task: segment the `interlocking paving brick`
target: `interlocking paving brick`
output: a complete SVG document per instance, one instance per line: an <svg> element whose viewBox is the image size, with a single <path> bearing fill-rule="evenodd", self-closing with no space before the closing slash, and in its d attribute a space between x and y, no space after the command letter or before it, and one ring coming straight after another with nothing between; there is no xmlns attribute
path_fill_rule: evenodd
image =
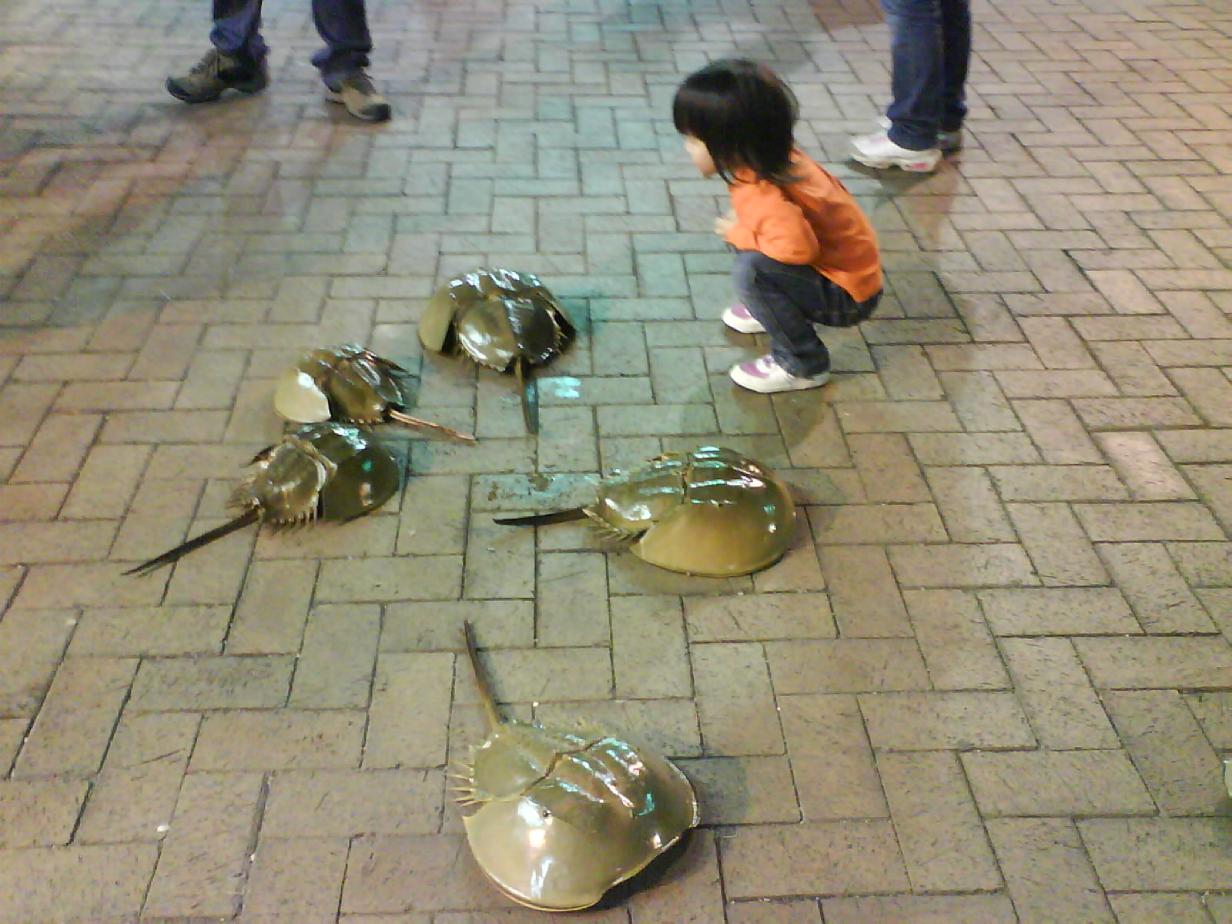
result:
<svg viewBox="0 0 1232 924"><path fill-rule="evenodd" d="M822 906L827 924L865 924L876 921L880 924L1010 924L1018 920L1008 897L1003 894L976 894L972 895L920 896L914 895L823 899Z"/></svg>
<svg viewBox="0 0 1232 924"><path fill-rule="evenodd" d="M818 822L795 826L752 826L738 829L722 842L723 868L730 898L748 898L790 895L802 891L818 894L863 894L885 890L904 891L909 885L893 831L888 820Z"/></svg>
<svg viewBox="0 0 1232 924"><path fill-rule="evenodd" d="M439 827L443 792L443 774L438 770L325 770L283 771L271 779L261 835L272 837L345 837L363 834L417 834L435 832Z"/></svg>
<svg viewBox="0 0 1232 924"><path fill-rule="evenodd" d="M14 777L31 777L55 774L79 777L90 777L98 770L138 668L136 659L67 658L61 662L14 769Z"/></svg>
<svg viewBox="0 0 1232 924"><path fill-rule="evenodd" d="M820 693L851 693L896 690L923 690L929 687L928 675L916 644L910 639L844 639L831 640L766 642L765 647L775 691L779 694Z"/></svg>
<svg viewBox="0 0 1232 924"><path fill-rule="evenodd" d="M1152 814L1155 806L1125 752L1096 750L971 753L962 755L963 765L981 811L985 817L1014 816L1074 816Z"/></svg>
<svg viewBox="0 0 1232 924"><path fill-rule="evenodd" d="M1074 823L1067 819L1029 819L1005 818L987 820L986 827L999 861L1010 894L1020 918L1044 920L1063 920L1076 914L1086 921L1115 922L1099 881L1112 888L1106 880L1098 880Z"/></svg>
<svg viewBox="0 0 1232 924"><path fill-rule="evenodd" d="M886 693L864 694L859 697L860 707L866 721L869 737L874 747L888 750L981 749L1021 748L1034 746L1035 740L1014 694L991 692L934 692L930 693Z"/></svg>
<svg viewBox="0 0 1232 924"><path fill-rule="evenodd" d="M1212 632L1214 627L1198 599L1193 594L1162 545L1151 543L1100 544L1098 551L1135 613L1139 622L1149 634Z"/></svg>
<svg viewBox="0 0 1232 924"><path fill-rule="evenodd" d="M970 592L938 590L934 591L906 591L904 595L918 644L933 685L937 689L1006 689L1009 685L1007 676L976 598Z"/></svg>
<svg viewBox="0 0 1232 924"><path fill-rule="evenodd" d="M703 741L708 754L718 756L773 755L783 753L784 748L772 686L763 646L755 643L695 644L691 649L694 689Z"/></svg>
<svg viewBox="0 0 1232 924"><path fill-rule="evenodd" d="M1221 760L1175 690L1105 692L1104 701L1125 746L1161 811L1171 815L1228 814L1227 789L1221 780Z"/></svg>
<svg viewBox="0 0 1232 924"><path fill-rule="evenodd" d="M309 924L335 921L342 888L349 845L345 838L295 840L267 838L262 840L253 858L244 905L244 917L259 921L296 920Z"/></svg>
<svg viewBox="0 0 1232 924"><path fill-rule="evenodd" d="M369 704L380 626L380 609L372 604L340 605L316 607L311 614L304 635L302 647L296 661L294 677L288 702L298 708L363 708Z"/></svg>
<svg viewBox="0 0 1232 924"><path fill-rule="evenodd" d="M995 890L1003 884L959 763L952 753L940 752L883 753L878 756L878 767L887 794L891 815L913 889L922 892Z"/></svg>
<svg viewBox="0 0 1232 924"><path fill-rule="evenodd" d="M1100 881L1106 889L1121 891L1219 890L1225 886L1232 874L1232 858L1222 846L1227 838L1224 820L1211 818L1107 818L1080 821L1078 825Z"/></svg>
<svg viewBox="0 0 1232 924"><path fill-rule="evenodd" d="M0 782L0 849L63 845L69 842L89 786L85 781L55 780L18 781Z"/></svg>
<svg viewBox="0 0 1232 924"><path fill-rule="evenodd" d="M171 823L198 728L198 716L190 713L166 714L126 713L121 719L101 770L95 780L75 838L78 843L122 843L132 841L160 841Z"/></svg>
<svg viewBox="0 0 1232 924"><path fill-rule="evenodd" d="M384 653L377 660L363 756L364 768L413 767L431 767L443 765L446 760L448 723L454 666L454 656L444 653Z"/></svg>
<svg viewBox="0 0 1232 924"><path fill-rule="evenodd" d="M293 98L308 72L279 58L273 94L192 111L155 101L181 53L182 3L108 13L107 54L142 62L106 112L142 112L138 121L100 117L96 55L97 15L22 2L0 15L7 67L0 77L0 522L0 773L16 772L5 834L45 840L0 852L0 921L135 921L156 863L162 862L146 919L241 916L254 924L528 924L539 916L496 893L470 861L437 766L483 735L459 623L470 618L507 714L567 725L581 718L683 759L702 787L708 825L669 863L580 919L610 922L990 921L1232 919L1215 827L1227 810L1214 760L1231 746L1228 645L1232 643L1232 294L1230 200L1223 179L1222 23L1210 3L1079 15L1049 0L1010 16L979 12L965 155L908 184L849 170L842 137L875 117L888 66L881 17L839 4L726 3L718 15L698 5L588 9L515 0L493 18L439 5L398 20L373 7L377 73L391 48L429 77L387 82L396 121L377 133ZM753 56L788 74L803 104L798 137L865 202L882 244L888 294L869 323L824 332L836 375L824 390L765 397L736 390L726 370L766 344L726 332L716 315L730 299L730 256L710 232L724 189L695 175L665 120L670 89L689 70L755 32ZM281 427L267 403L277 375L305 346L354 340L416 371L416 413L479 433L475 447L389 432L414 475L376 516L292 533L248 530L143 580L123 569L221 521L233 476ZM587 501L594 472L704 442L726 444L777 468L807 517L782 563L754 577L720 580L672 574L602 546L584 523L531 531L494 528L489 516ZM461 361L422 360L414 329L439 281L484 263L538 271L579 324L579 339L541 375L542 433L526 435L511 380ZM62 692L60 678L121 664L133 695ZM304 12L264 23L274 48L297 46L309 25ZM1074 811L1109 896L1104 898L1067 814ZM262 820L262 779L272 780L272 817ZM762 857L757 838L793 842ZM990 817L991 855L974 809Z"/></svg>
<svg viewBox="0 0 1232 924"><path fill-rule="evenodd" d="M145 711L174 711L237 708L269 708L281 706L286 698L294 666L292 658L279 656L259 657L229 657L151 659L143 661L133 682L129 708Z"/></svg>
<svg viewBox="0 0 1232 924"><path fill-rule="evenodd" d="M1003 639L1001 644L1007 664L1023 707L1040 742L1048 748L1116 748L1118 739L1077 655L1070 640L1063 638L1036 638L1032 639Z"/></svg>
<svg viewBox="0 0 1232 924"><path fill-rule="evenodd" d="M823 820L843 818L884 817L888 812L867 735L855 700L852 696L825 695L821 696L789 696L780 698L780 710L800 803L806 820Z"/></svg>
<svg viewBox="0 0 1232 924"><path fill-rule="evenodd" d="M360 712L346 710L311 711L303 710L254 711L228 711L205 714L192 753L191 770L227 772L270 769L311 769L356 766L359 761L364 735L364 721Z"/></svg>
<svg viewBox="0 0 1232 924"><path fill-rule="evenodd" d="M1102 584L1107 582L1107 573L1097 554L1068 505L1059 503L1011 503L1005 505L1010 518L1042 582L1050 586L1062 586Z"/></svg>
<svg viewBox="0 0 1232 924"><path fill-rule="evenodd" d="M86 608L80 614L69 651L74 656L144 657L219 653L231 618L230 608L213 606L168 606L164 607Z"/></svg>
<svg viewBox="0 0 1232 924"><path fill-rule="evenodd" d="M1220 637L1150 637L1146 638L1077 638L1074 643L1096 686L1109 689L1158 689L1162 688L1221 689L1232 686L1232 644Z"/></svg>
<svg viewBox="0 0 1232 924"><path fill-rule="evenodd" d="M89 920L132 919L140 913L158 855L156 845L121 844L108 846L77 846L40 850L17 850L0 852L0 894L11 897L0 905L0 922L7 924L28 924L31 920L80 919Z"/></svg>
<svg viewBox="0 0 1232 924"><path fill-rule="evenodd" d="M144 909L147 914L171 917L211 916L228 917L236 914L240 901L237 882L243 875L259 821L265 786L261 774L195 774L185 777L170 829L164 841Z"/></svg>

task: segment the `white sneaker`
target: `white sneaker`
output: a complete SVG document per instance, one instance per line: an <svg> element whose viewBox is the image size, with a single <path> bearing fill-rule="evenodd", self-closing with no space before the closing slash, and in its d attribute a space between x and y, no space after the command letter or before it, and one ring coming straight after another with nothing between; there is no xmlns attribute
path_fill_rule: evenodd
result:
<svg viewBox="0 0 1232 924"><path fill-rule="evenodd" d="M758 334L766 332L764 326L752 316L744 304L738 303L728 308L723 312L722 319L725 325L739 333L750 334Z"/></svg>
<svg viewBox="0 0 1232 924"><path fill-rule="evenodd" d="M758 393L768 394L812 389L825 385L831 376L828 371L809 377L798 377L784 369L768 354L755 360L741 363L732 367L729 373L730 377L737 385Z"/></svg>
<svg viewBox="0 0 1232 924"><path fill-rule="evenodd" d="M962 149L963 143L963 134L961 129L953 132L938 131L936 138L936 146L944 155L954 153ZM882 115L878 120L878 126L888 133L893 124L888 116Z"/></svg>
<svg viewBox="0 0 1232 924"><path fill-rule="evenodd" d="M851 155L854 160L866 166L879 169L897 167L909 172L933 172L941 159L941 151L936 147L921 151L915 151L903 148L891 141L886 131L873 134L851 138Z"/></svg>

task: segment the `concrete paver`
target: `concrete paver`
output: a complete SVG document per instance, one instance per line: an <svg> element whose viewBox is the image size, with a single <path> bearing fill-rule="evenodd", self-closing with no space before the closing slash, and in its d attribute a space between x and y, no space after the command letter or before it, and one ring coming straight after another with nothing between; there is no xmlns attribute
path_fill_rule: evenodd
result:
<svg viewBox="0 0 1232 924"><path fill-rule="evenodd" d="M1232 922L1232 807L1218 773L1232 745L1232 18L1221 1L978 3L966 148L930 177L860 171L844 161L848 134L869 129L888 95L888 35L873 0L370 1L376 77L395 105L391 124L362 126L323 102L308 56L317 43L307 2L267 2L273 84L259 96L189 109L166 96L161 81L205 49L206 8L183 0L113 4L10 0L0 16L0 923L240 920L254 924L528 924L544 915L516 907L487 884L467 854L443 769L482 733L458 629L469 618L510 715L619 728L680 760L704 796L704 824L666 867L579 920L619 924ZM871 213L883 246L888 295L862 328L827 332L836 373L826 390L768 398L736 392L723 373L762 344L723 330L729 258L709 228L726 206L722 185L698 179L669 120L674 85L707 59L738 53L781 70L802 100L799 141L831 167ZM237 467L281 431L269 405L274 378L303 346L366 342L419 374L418 413L479 434L474 448L391 433L410 474L401 495L370 519L280 535L242 533L146 579L119 572L221 519ZM667 574L599 543L583 524L504 532L490 516L578 502L595 472L715 441L760 457L793 485L804 515L790 556L754 579L715 580ZM578 342L540 377L543 433L527 437L511 381L421 353L414 329L429 295L447 276L488 263L539 272L579 324Z"/></svg>

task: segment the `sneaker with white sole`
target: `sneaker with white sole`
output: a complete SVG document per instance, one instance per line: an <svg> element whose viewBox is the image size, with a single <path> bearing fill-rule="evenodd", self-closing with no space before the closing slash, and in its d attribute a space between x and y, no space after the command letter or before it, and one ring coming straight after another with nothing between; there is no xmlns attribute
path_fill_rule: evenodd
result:
<svg viewBox="0 0 1232 924"><path fill-rule="evenodd" d="M963 134L961 129L952 132L938 131L936 137L936 147L941 151L943 155L955 153L963 147ZM883 115L878 120L878 126L888 133L893 124L888 116Z"/></svg>
<svg viewBox="0 0 1232 924"><path fill-rule="evenodd" d="M725 325L737 332L747 334L756 334L765 333L765 327L753 317L744 304L739 303L731 306L723 312L722 319Z"/></svg>
<svg viewBox="0 0 1232 924"><path fill-rule="evenodd" d="M813 389L826 384L831 374L827 371L814 376L805 377L795 376L780 366L771 355L767 354L755 360L741 363L732 367L729 373L730 377L737 385L755 392L767 394Z"/></svg>
<svg viewBox="0 0 1232 924"><path fill-rule="evenodd" d="M936 147L920 151L903 148L890 140L886 131L855 137L851 141L851 155L854 160L866 166L878 169L897 167L905 171L929 173L935 170L942 156L941 151Z"/></svg>

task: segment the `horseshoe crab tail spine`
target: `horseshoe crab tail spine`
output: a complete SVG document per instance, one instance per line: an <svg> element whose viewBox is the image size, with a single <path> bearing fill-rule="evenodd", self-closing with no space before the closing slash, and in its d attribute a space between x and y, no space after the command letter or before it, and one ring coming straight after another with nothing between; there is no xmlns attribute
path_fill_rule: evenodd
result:
<svg viewBox="0 0 1232 924"><path fill-rule="evenodd" d="M563 510L515 517L494 518L494 522L501 525L528 526L534 526L573 521L586 518L586 512L580 507Z"/></svg>
<svg viewBox="0 0 1232 924"><path fill-rule="evenodd" d="M196 549L228 534L258 521L260 514L256 507L246 511L241 515L218 527L189 540L157 557L142 563L124 572L125 575L138 574L145 575L165 565L173 563Z"/></svg>
<svg viewBox="0 0 1232 924"><path fill-rule="evenodd" d="M537 434L539 430L539 399L537 385L533 377L532 368L525 358L519 357L516 363L516 374L519 385L524 419L528 432Z"/></svg>
<svg viewBox="0 0 1232 924"><path fill-rule="evenodd" d="M478 660L477 647L472 623L468 620L463 622L465 641L468 656L479 693L482 706L491 730L501 724L501 717L496 707L495 701L486 677Z"/></svg>
<svg viewBox="0 0 1232 924"><path fill-rule="evenodd" d="M389 420L418 429L423 429L435 431L462 442L475 443L476 439L474 435L455 430L446 426L409 415L401 411L392 408L388 410Z"/></svg>

